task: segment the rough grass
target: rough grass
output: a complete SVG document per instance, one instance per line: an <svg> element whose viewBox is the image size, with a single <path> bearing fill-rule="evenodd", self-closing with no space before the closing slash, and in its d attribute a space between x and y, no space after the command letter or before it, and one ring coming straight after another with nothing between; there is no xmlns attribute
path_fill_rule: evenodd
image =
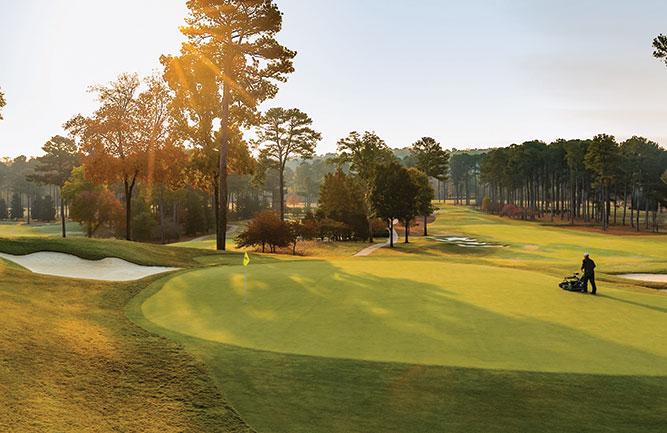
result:
<svg viewBox="0 0 667 433"><path fill-rule="evenodd" d="M128 301L157 277L151 277L134 283L108 283L43 276L0 264L0 397L0 431L13 432L241 432L250 430L223 397L203 364L176 343L139 328L126 318L124 308ZM87 258L95 258L107 250L120 257L151 264L164 257L170 263L186 266L192 261L188 254L182 259L167 252L159 253L160 248L119 242L69 239L45 244L52 250L68 252ZM32 251L46 240L19 239L14 241L1 240L3 252Z"/></svg>

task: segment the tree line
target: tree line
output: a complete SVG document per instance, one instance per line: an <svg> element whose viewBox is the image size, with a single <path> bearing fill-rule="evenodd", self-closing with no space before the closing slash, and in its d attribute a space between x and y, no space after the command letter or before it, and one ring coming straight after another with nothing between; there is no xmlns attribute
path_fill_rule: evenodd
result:
<svg viewBox="0 0 667 433"><path fill-rule="evenodd" d="M638 230L640 211L644 212L644 225L658 231L658 215L667 204L667 152L655 142L636 136L619 143L611 135L601 134L590 139L558 140L549 144L539 141L532 141L475 154L458 153L451 157L451 183L455 186L457 199L465 195L466 204L470 204L471 191L475 192L475 202L488 212L526 219L533 219L547 216L552 222L557 215L573 224L576 220L599 223L604 230L611 223L629 224Z"/></svg>

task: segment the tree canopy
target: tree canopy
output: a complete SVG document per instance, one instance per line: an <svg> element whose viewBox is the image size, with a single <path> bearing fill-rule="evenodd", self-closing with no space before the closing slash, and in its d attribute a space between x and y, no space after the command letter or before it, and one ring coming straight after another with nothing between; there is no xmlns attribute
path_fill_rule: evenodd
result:
<svg viewBox="0 0 667 433"><path fill-rule="evenodd" d="M369 230L369 240L373 243L373 236L371 212L373 208L371 205L371 190L376 168L380 163L391 161L393 158L391 151L383 140L373 132L366 131L363 136L354 130L345 138L338 141L337 146L338 155L333 160L339 164L350 163L350 172L357 176L364 186L364 198L369 212L368 216Z"/></svg>
<svg viewBox="0 0 667 433"><path fill-rule="evenodd" d="M307 114L295 108L287 109L278 107L269 109L261 118L259 125L257 144L260 150L259 155L260 164L267 168L273 168L278 169L280 189L280 217L284 219L284 209L285 203L284 196L285 184L284 175L286 163L290 157L297 156L308 159L314 155L316 143L321 139L321 134L311 128L312 120Z"/></svg>
<svg viewBox="0 0 667 433"><path fill-rule="evenodd" d="M446 180L449 166L449 153L443 150L440 144L434 139L430 137L423 137L412 145L411 154L416 158L416 168L422 171L428 177L432 177L440 181ZM428 214L425 213L423 222L424 226L424 236L427 236L427 220Z"/></svg>
<svg viewBox="0 0 667 433"><path fill-rule="evenodd" d="M78 161L78 150L77 146L73 140L58 135L51 138L42 148L45 153L45 155L37 159L37 163L34 169L34 173L27 177L29 181L41 184L54 185L58 187L61 191L61 201L60 205L61 211L62 237L66 237L66 230L64 206L64 200L62 196L62 188L70 176L73 169Z"/></svg>
<svg viewBox="0 0 667 433"><path fill-rule="evenodd" d="M379 164L376 168L370 197L372 205L376 215L380 218L388 221L390 232L390 247L393 247L393 222L395 218L401 221L411 221L417 213L417 197L420 188L418 184L414 182L409 170L398 162L393 161Z"/></svg>
<svg viewBox="0 0 667 433"><path fill-rule="evenodd" d="M168 109L171 97L164 82L157 77L150 77L144 81L148 88L139 94L141 82L136 74L121 74L117 80L106 85L93 86L90 90L97 94L100 105L91 117L76 116L64 125L70 134L80 140L84 162L87 166L86 175L94 184L110 184L121 182L124 186L126 218L126 239L131 240L132 213L131 208L133 191L138 181L155 182L168 182L179 176L185 160L180 145L169 137L169 122Z"/></svg>
<svg viewBox="0 0 667 433"><path fill-rule="evenodd" d="M186 4L190 13L181 31L188 38L181 48L181 57L193 55L196 61L200 61L215 73L215 87L209 75L200 77L197 73L192 78L195 83L201 83L206 90L207 100L218 100L220 107L220 131L216 138L219 151L219 172L218 176L219 212L216 241L217 249L225 250L227 216L227 180L228 170L227 161L231 134L234 126L249 125L256 121L258 104L274 96L278 90L277 82L284 81L293 70L292 60L296 53L281 45L275 38L282 26L282 15L277 6L272 0L188 0Z"/></svg>

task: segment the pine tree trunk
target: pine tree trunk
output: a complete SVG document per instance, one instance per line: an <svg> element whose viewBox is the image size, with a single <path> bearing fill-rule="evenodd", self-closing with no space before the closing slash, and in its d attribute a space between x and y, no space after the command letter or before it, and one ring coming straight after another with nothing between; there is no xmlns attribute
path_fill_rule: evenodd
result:
<svg viewBox="0 0 667 433"><path fill-rule="evenodd" d="M225 84L223 89L222 112L221 119L220 142L219 146L220 150L218 187L219 205L218 225L216 229L216 250L226 250L227 212L227 197L228 193L227 176L227 154L229 146L229 124L231 97L231 90L228 84ZM224 68L229 71L231 67Z"/></svg>
<svg viewBox="0 0 667 433"><path fill-rule="evenodd" d="M624 207L623 211L622 224L624 227L626 224L627 204L627 182L625 182L624 186L623 203Z"/></svg>
<svg viewBox="0 0 667 433"><path fill-rule="evenodd" d="M61 186L59 194L60 198L60 209L61 217L62 233L62 237L66 239L66 223L64 213L64 201L62 197L62 188Z"/></svg>
<svg viewBox="0 0 667 433"><path fill-rule="evenodd" d="M160 211L161 240L161 244L165 245L165 234L164 215L164 211L163 194L164 186L160 185L159 205Z"/></svg>
<svg viewBox="0 0 667 433"><path fill-rule="evenodd" d="M131 204L132 192L133 184L132 187L127 179L124 182L125 193L126 207L126 240L131 241Z"/></svg>
<svg viewBox="0 0 667 433"><path fill-rule="evenodd" d="M390 249L394 247L393 238L393 218L390 219L389 228L390 245Z"/></svg>

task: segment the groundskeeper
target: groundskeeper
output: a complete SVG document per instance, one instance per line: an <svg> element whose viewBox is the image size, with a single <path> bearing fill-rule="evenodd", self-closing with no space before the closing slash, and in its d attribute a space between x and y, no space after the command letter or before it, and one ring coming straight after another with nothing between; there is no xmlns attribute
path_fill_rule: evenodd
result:
<svg viewBox="0 0 667 433"><path fill-rule="evenodd" d="M591 294L596 294L596 287L594 269L596 265L593 260L589 258L589 254L584 252L584 258L582 264L581 270L583 271L583 276L582 281L583 285L582 292L587 293L588 289L588 283L590 280L591 286Z"/></svg>

